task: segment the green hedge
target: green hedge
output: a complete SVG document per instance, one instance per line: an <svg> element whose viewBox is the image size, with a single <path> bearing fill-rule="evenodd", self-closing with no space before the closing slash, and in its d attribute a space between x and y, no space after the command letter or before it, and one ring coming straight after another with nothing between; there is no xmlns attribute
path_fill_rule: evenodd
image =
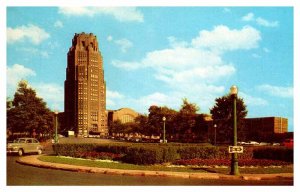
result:
<svg viewBox="0 0 300 192"><path fill-rule="evenodd" d="M204 145L190 144L158 144L122 143L120 144L58 144L54 145L54 150L57 155L76 157L82 157L81 153L92 152L99 152L97 153L105 152L117 154L121 154L122 158L120 160L128 163L139 164L153 164L171 162L181 159L230 159L232 155L228 153L228 147L220 147ZM279 160L291 162L293 161L293 149L288 149L280 147L276 148L272 147L244 147L244 153L238 154L238 159L266 159Z"/></svg>
<svg viewBox="0 0 300 192"><path fill-rule="evenodd" d="M292 148L278 147L264 147L260 148L257 148L253 149L253 157L256 159L266 159L279 160L289 162L293 162L293 150Z"/></svg>

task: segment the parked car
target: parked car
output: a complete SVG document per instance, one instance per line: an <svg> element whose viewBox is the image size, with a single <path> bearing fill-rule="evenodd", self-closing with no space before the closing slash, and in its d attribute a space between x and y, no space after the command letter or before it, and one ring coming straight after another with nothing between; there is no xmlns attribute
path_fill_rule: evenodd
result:
<svg viewBox="0 0 300 192"><path fill-rule="evenodd" d="M248 141L250 142L246 142L245 145L259 145L259 143L255 141Z"/></svg>
<svg viewBox="0 0 300 192"><path fill-rule="evenodd" d="M270 143L264 142L260 142L259 145L261 146L265 146L270 145Z"/></svg>
<svg viewBox="0 0 300 192"><path fill-rule="evenodd" d="M7 146L7 153L10 154L17 154L20 156L21 156L26 153L33 153L42 154L43 148L43 147L36 138L19 138L13 141L15 142L12 143L8 143Z"/></svg>
<svg viewBox="0 0 300 192"><path fill-rule="evenodd" d="M277 142L271 144L274 146L280 146L280 143L275 143Z"/></svg>
<svg viewBox="0 0 300 192"><path fill-rule="evenodd" d="M293 148L294 142L293 144L293 139L287 139L281 144L284 146L289 148Z"/></svg>

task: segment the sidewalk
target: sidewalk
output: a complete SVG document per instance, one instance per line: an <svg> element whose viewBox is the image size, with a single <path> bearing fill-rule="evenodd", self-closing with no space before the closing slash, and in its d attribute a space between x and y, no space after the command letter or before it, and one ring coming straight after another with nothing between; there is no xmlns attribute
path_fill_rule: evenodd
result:
<svg viewBox="0 0 300 192"><path fill-rule="evenodd" d="M37 159L39 155L32 155L20 157L17 161L18 163L42 168L47 168L61 170L79 172L97 173L106 174L122 175L137 176L151 176L172 177L183 178L190 179L188 178L199 179L219 179L230 180L234 179L239 180L293 180L293 173L266 174L242 174L238 176L229 175L216 173L199 173L177 172L158 171L136 170L128 170L112 169L104 168L88 167L72 165L46 162L41 161Z"/></svg>

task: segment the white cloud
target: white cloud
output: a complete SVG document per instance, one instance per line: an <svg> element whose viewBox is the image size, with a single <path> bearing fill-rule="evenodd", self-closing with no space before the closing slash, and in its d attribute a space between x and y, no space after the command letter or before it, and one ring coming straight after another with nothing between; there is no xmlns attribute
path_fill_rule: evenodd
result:
<svg viewBox="0 0 300 192"><path fill-rule="evenodd" d="M187 47L188 45L188 43L184 41L179 41L175 38L177 37L171 36L169 37L168 38L168 39L170 46L174 48L179 47Z"/></svg>
<svg viewBox="0 0 300 192"><path fill-rule="evenodd" d="M120 99L124 98L124 95L123 95L116 91L106 90L106 94L108 98L115 98Z"/></svg>
<svg viewBox="0 0 300 192"><path fill-rule="evenodd" d="M246 21L253 21L254 19L254 14L253 13L249 13L241 18L243 19L241 20Z"/></svg>
<svg viewBox="0 0 300 192"><path fill-rule="evenodd" d="M133 47L133 43L129 40L125 38L114 40L114 39L110 34L107 38L108 43L109 42L112 42L120 48L123 53L126 53L129 48Z"/></svg>
<svg viewBox="0 0 300 192"><path fill-rule="evenodd" d="M48 33L43 29L35 25L30 24L26 25L28 26L24 25L14 28L8 27L7 30L7 42L9 43L13 43L21 41L27 40L36 45L40 44L43 41L49 38L50 36L50 34Z"/></svg>
<svg viewBox="0 0 300 192"><path fill-rule="evenodd" d="M277 27L279 26L279 22L277 21L269 21L260 17L259 16L256 20L257 24L265 27Z"/></svg>
<svg viewBox="0 0 300 192"><path fill-rule="evenodd" d="M156 92L149 95L145 96L144 96L140 98L133 100L136 106L143 106L144 109L148 109L149 107L153 105L162 106L167 105L171 107L174 105L174 97L173 98L173 99L165 94L164 93Z"/></svg>
<svg viewBox="0 0 300 192"><path fill-rule="evenodd" d="M37 96L41 97L47 104L47 106L53 110L56 110L63 111L64 95L64 87L57 84L51 83L46 83L40 82L42 83L33 83L32 87L36 90Z"/></svg>
<svg viewBox="0 0 300 192"><path fill-rule="evenodd" d="M24 67L23 65L19 64L15 64L12 66L7 66L7 95L11 97L13 96L17 88L19 81L28 79L28 77L32 76L36 76L36 73L32 69Z"/></svg>
<svg viewBox="0 0 300 192"><path fill-rule="evenodd" d="M129 62L117 60L113 60L112 63L112 65L116 66L115 67L123 69L129 71L135 70L141 68L141 64L137 62Z"/></svg>
<svg viewBox="0 0 300 192"><path fill-rule="evenodd" d="M258 89L259 90L265 92L270 95L283 98L293 98L293 87L287 87L275 86L267 84L263 84L265 85L261 85L257 87Z"/></svg>
<svg viewBox="0 0 300 192"><path fill-rule="evenodd" d="M257 19L253 13L249 13L241 18L243 19L241 20L249 22L250 21L255 21L258 25L266 27L277 27L279 26L279 22L277 21L269 21L261 17L257 17Z"/></svg>
<svg viewBox="0 0 300 192"><path fill-rule="evenodd" d="M27 68L20 64L15 64L12 66L8 66L7 69L7 83L9 86L13 86L16 87L19 81L23 79L26 79L27 77L34 76L36 75L35 71L29 68Z"/></svg>
<svg viewBox="0 0 300 192"><path fill-rule="evenodd" d="M87 16L92 17L96 15L105 15L114 17L116 19L121 22L143 22L144 18L142 12L140 12L137 8L133 7L60 7L58 12L65 15L70 16Z"/></svg>
<svg viewBox="0 0 300 192"><path fill-rule="evenodd" d="M261 39L261 36L259 31L254 28L250 26L245 26L240 30L234 29L230 29L226 26L222 25L220 25L215 27L212 31L203 30L199 32L199 36L192 40L192 45L198 48L206 48L211 50L214 51L222 52L227 51L232 51L240 49L248 50L254 48L258 47L258 44Z"/></svg>
<svg viewBox="0 0 300 192"><path fill-rule="evenodd" d="M163 106L167 106L175 110L179 110L181 106L183 98L187 98L189 102L196 103L200 108L200 112L209 113L209 109L214 105L214 101L216 97L218 97L224 93L225 88L221 86L217 86L199 83L194 85L181 85L177 87L180 89L174 89L171 91L166 93L158 92L151 93L147 95L137 98L126 98L127 103L130 103L134 109L141 113L147 113L148 108L152 105ZM124 102L124 99L121 101Z"/></svg>
<svg viewBox="0 0 300 192"><path fill-rule="evenodd" d="M110 34L107 38L107 41L111 42L113 39L113 38Z"/></svg>
<svg viewBox="0 0 300 192"><path fill-rule="evenodd" d="M120 46L121 51L124 53L126 53L128 49L132 47L133 45L133 43L127 39L123 38L123 39L116 40L114 41L116 45Z"/></svg>
<svg viewBox="0 0 300 192"><path fill-rule="evenodd" d="M254 53L253 52L252 57L257 59L261 58L261 55Z"/></svg>
<svg viewBox="0 0 300 192"><path fill-rule="evenodd" d="M62 21L58 20L54 23L54 27L57 28L63 28L64 25L63 25Z"/></svg>
<svg viewBox="0 0 300 192"><path fill-rule="evenodd" d="M267 101L264 99L259 97L255 97L250 95L243 92L240 92L239 95L240 96L244 99L245 104L248 106L264 106L268 105L268 101Z"/></svg>
<svg viewBox="0 0 300 192"><path fill-rule="evenodd" d="M21 48L16 48L17 51L22 51L27 53L31 55L37 56L41 56L45 58L48 58L49 56L48 52L44 50L36 49L38 48L26 47L19 47Z"/></svg>
<svg viewBox="0 0 300 192"><path fill-rule="evenodd" d="M106 104L108 109L110 109L114 108L117 104L118 103L122 101L124 101L125 96L120 93L116 91L112 91L108 89L106 91Z"/></svg>

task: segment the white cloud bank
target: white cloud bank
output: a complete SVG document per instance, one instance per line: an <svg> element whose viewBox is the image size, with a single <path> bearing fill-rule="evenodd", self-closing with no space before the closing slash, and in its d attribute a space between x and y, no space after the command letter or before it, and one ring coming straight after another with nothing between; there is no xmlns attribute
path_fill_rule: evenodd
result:
<svg viewBox="0 0 300 192"><path fill-rule="evenodd" d="M259 31L254 28L250 26L245 26L241 29L240 30L234 29L229 29L227 26L221 25L215 27L212 31L203 30L199 32L199 36L192 40L192 44L194 47L201 48L205 48L209 49L213 51L226 51L243 50L247 50L252 49L258 47L258 43L261 39L261 36Z"/></svg>
<svg viewBox="0 0 300 192"><path fill-rule="evenodd" d="M241 29L232 29L223 25L214 27L211 31L204 30L200 31L198 36L192 39L190 43L185 41L177 41L175 37L168 38L170 44L169 48L151 51L145 54L144 58L139 61L125 61L115 60L111 62L114 66L128 71L143 68L150 68L155 71L154 76L157 80L161 81L167 84L170 88L167 93L162 93L156 92L140 98L135 99L135 102L139 103L145 108L149 107L149 103L157 103L174 107L174 101L177 106L181 104L181 99L187 97L192 102L201 103L200 107L208 110L213 104L215 98L223 94L225 90L221 82L228 80L236 71L234 65L223 60L222 56L226 52L237 50L247 50L257 48L261 39L260 32L252 27L246 26Z"/></svg>
<svg viewBox="0 0 300 192"><path fill-rule="evenodd" d="M27 40L32 43L36 45L40 44L43 41L49 38L50 36L51 35L44 30L44 29L37 26L36 25L28 24L29 25L24 25L14 28L8 27L7 30L7 42L10 43L14 43L22 41Z"/></svg>
<svg viewBox="0 0 300 192"><path fill-rule="evenodd" d="M69 16L86 16L93 17L97 15L102 15L111 16L115 18L117 20L121 22L142 22L144 21L144 17L142 13L137 8L133 7L60 7L58 11L61 14Z"/></svg>

